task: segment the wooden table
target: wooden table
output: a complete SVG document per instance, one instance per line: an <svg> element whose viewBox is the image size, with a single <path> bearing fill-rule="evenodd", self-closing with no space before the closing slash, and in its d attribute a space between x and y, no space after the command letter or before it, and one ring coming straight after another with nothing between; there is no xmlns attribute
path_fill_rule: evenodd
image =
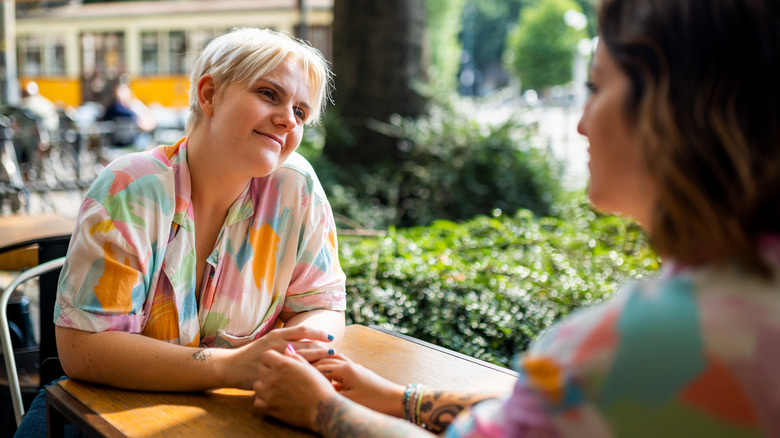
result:
<svg viewBox="0 0 780 438"><path fill-rule="evenodd" d="M22 215L0 216L0 270L19 271L30 268L48 260L41 260L39 252L42 248L47 249L52 246L67 245L76 223L75 219L51 213L36 215ZM49 260L65 254L60 249L57 256L52 256Z"/></svg>
<svg viewBox="0 0 780 438"><path fill-rule="evenodd" d="M169 437L215 436L260 438L265 437L311 437L313 433L288 426L269 418L263 419L253 415L253 390L223 389L199 393L158 393L121 390L74 380L65 380L47 388L47 408L50 436L61 436L64 424L70 421L89 436L130 437L164 436ZM422 383L434 388L510 392L518 375L512 371L411 338L374 327L352 325L347 327L345 338L338 350L364 366L391 380L401 383Z"/></svg>
<svg viewBox="0 0 780 438"><path fill-rule="evenodd" d="M67 250L70 238L76 224L76 219L52 213L31 215L17 214L7 216L0 216L0 271L21 271L65 255ZM39 367L43 359L57 356L56 343L54 336L54 326L52 318L41 318L39 322L40 343L39 347L16 352L17 359L19 362L39 365L26 367L27 373L20 373L23 392L33 397L38 392L40 384ZM39 315L53 315L59 270L39 276ZM62 373L46 365L41 375L45 378ZM7 372L4 364L0 359L2 379L7 387ZM53 370L47 374L46 370Z"/></svg>

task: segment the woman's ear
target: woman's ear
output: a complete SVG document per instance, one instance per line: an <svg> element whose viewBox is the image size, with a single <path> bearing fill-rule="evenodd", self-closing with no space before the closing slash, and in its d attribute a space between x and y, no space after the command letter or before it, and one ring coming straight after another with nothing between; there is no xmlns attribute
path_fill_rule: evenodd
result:
<svg viewBox="0 0 780 438"><path fill-rule="evenodd" d="M203 76L198 80L197 87L197 94L199 103L204 114L209 117L213 117L214 99L216 92L214 81L211 75L208 74Z"/></svg>

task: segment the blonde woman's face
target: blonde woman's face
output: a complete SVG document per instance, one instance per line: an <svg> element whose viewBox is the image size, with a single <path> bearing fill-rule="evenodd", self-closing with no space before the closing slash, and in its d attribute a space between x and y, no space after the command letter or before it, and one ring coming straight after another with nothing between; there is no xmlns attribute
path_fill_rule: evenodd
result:
<svg viewBox="0 0 780 438"><path fill-rule="evenodd" d="M245 177L263 177L277 169L299 145L302 137L305 122L311 113L311 92L308 80L299 62L290 56L280 65L252 84L229 84L214 97L210 113L211 121L210 125L211 135L226 147L220 147L220 155L229 158L231 173Z"/></svg>
<svg viewBox="0 0 780 438"><path fill-rule="evenodd" d="M610 213L616 213L636 219L646 228L649 224L651 211L655 198L655 192L640 155L639 143L636 129L627 122L623 105L630 88L629 78L617 65L604 44L598 44L590 70L590 93L578 126L578 132L587 137L589 142L589 164L590 180L588 190L589 199L597 209Z"/></svg>

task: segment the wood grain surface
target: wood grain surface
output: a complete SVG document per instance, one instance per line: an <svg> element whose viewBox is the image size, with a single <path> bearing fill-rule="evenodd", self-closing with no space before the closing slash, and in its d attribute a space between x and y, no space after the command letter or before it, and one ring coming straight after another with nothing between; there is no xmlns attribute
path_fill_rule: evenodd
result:
<svg viewBox="0 0 780 438"><path fill-rule="evenodd" d="M191 437L195 436L266 437L305 437L316 436L309 432L289 427L269 418L259 418L252 413L254 392L237 389L221 389L207 392L187 393L140 392L116 389L74 380L64 380L58 384L64 391L56 400L69 406L64 415L78 415L77 424L89 423L89 417L82 412L93 412L122 435L130 437ZM360 325L347 326L345 338L337 350L383 376L399 383L422 383L436 388L481 391L509 392L517 379L513 372L428 344Z"/></svg>

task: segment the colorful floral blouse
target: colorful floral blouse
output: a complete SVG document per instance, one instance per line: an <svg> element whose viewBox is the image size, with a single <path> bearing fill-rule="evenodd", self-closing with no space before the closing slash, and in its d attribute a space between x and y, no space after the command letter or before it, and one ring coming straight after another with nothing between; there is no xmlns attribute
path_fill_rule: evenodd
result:
<svg viewBox="0 0 780 438"><path fill-rule="evenodd" d="M512 394L505 399L485 401L461 416L447 432L450 437L780 437L780 239L767 240L768 259L775 268L772 282L760 281L735 268L677 269L668 265L658 278L626 285L609 303L576 313L541 337L516 363L521 376Z"/></svg>
<svg viewBox="0 0 780 438"><path fill-rule="evenodd" d="M276 326L277 317L281 311L302 312L317 309L345 310L345 276L339 264L335 223L330 206L312 168L302 156L293 153L282 166L267 177L253 179L229 210L213 251L208 257L200 292L196 291L196 266L193 209L191 202L186 138L174 145L159 147L151 151L126 155L115 161L100 174L83 201L60 279L55 314L55 324L95 332L112 330L138 333L177 344L193 346L240 346L265 334Z"/></svg>

